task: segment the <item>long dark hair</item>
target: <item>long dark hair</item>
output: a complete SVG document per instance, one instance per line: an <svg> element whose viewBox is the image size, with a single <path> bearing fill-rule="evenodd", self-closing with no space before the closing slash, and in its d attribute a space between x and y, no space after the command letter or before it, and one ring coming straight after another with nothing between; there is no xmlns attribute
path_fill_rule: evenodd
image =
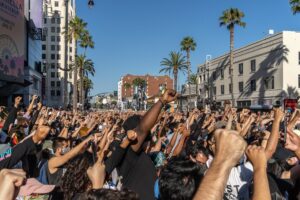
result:
<svg viewBox="0 0 300 200"><path fill-rule="evenodd" d="M71 200L77 192L78 193L82 193L86 192L91 183L89 179L87 174L87 170L89 167L91 163L91 156L88 152L78 156L71 160L67 165L66 173L64 175L62 179L62 183L61 188L64 194L64 199L67 200Z"/></svg>

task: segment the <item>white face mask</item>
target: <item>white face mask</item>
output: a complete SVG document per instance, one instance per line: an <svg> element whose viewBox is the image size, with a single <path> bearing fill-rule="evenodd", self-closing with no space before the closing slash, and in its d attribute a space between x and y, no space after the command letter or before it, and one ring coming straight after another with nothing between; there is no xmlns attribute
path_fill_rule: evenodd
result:
<svg viewBox="0 0 300 200"><path fill-rule="evenodd" d="M63 147L61 152L62 154L63 155L69 152L70 151L70 147Z"/></svg>

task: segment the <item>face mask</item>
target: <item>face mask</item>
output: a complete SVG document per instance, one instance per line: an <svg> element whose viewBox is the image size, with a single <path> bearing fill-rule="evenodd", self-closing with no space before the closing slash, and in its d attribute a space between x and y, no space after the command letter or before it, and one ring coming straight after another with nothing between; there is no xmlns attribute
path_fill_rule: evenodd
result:
<svg viewBox="0 0 300 200"><path fill-rule="evenodd" d="M68 147L63 147L62 150L62 155L63 155L69 152L70 150L70 148Z"/></svg>

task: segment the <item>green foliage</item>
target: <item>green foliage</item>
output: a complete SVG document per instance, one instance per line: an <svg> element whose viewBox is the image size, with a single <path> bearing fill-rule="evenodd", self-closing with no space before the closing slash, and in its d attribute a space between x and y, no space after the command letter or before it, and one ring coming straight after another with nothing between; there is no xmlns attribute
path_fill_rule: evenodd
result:
<svg viewBox="0 0 300 200"><path fill-rule="evenodd" d="M181 54L180 52L175 52L173 51L169 54L170 58L163 58L163 59L160 64L162 65L160 66L166 66L159 71L161 74L161 72L170 73L170 72L174 73L178 73L178 71L186 72L188 69L186 61L186 57Z"/></svg>
<svg viewBox="0 0 300 200"><path fill-rule="evenodd" d="M300 12L300 0L290 0L289 2L291 7L291 11L292 9L293 14L296 14Z"/></svg>
<svg viewBox="0 0 300 200"><path fill-rule="evenodd" d="M146 85L146 81L144 79L140 78L135 78L132 82L133 85L136 86L144 87Z"/></svg>
<svg viewBox="0 0 300 200"><path fill-rule="evenodd" d="M241 20L245 17L243 16L245 16L243 12L236 8L231 8L226 10L225 10L220 18L219 17L220 26L226 26L228 30L229 29L234 28L235 25L240 25L238 26L245 27L246 25L246 23Z"/></svg>
<svg viewBox="0 0 300 200"><path fill-rule="evenodd" d="M183 51L194 51L196 49L197 45L193 38L189 36L188 36L184 38L183 39L180 44L182 52Z"/></svg>

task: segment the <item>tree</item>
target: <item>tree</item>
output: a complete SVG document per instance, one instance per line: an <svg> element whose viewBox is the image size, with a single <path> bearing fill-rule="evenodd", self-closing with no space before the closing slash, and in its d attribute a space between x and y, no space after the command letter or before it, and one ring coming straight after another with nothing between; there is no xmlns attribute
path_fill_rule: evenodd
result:
<svg viewBox="0 0 300 200"><path fill-rule="evenodd" d="M187 80L190 80L191 67L190 58L190 52L195 50L197 45L193 38L188 36L184 38L183 39L180 44L181 46L181 50L186 52L187 64L188 69L188 73L187 74L188 76ZM188 106L188 111L189 109L189 102L191 93L191 89L189 81L188 82L189 91Z"/></svg>
<svg viewBox="0 0 300 200"><path fill-rule="evenodd" d="M130 89L131 88L131 84L129 83L125 83L124 86L125 89Z"/></svg>
<svg viewBox="0 0 300 200"><path fill-rule="evenodd" d="M144 87L146 85L146 81L144 79L140 78L135 78L132 82L133 85L139 87Z"/></svg>
<svg viewBox="0 0 300 200"><path fill-rule="evenodd" d="M163 59L160 64L162 65L160 66L166 66L160 70L160 74L162 72L169 73L173 72L174 82L174 90L177 91L178 72L183 71L181 72L186 72L188 69L187 64L185 58L181 53L172 51L169 55L171 57L169 58L163 58Z"/></svg>
<svg viewBox="0 0 300 200"><path fill-rule="evenodd" d="M80 91L81 103L83 106L85 101L84 88L84 79L86 76L87 78L89 74L93 76L94 76L95 72L94 65L93 61L91 59L87 59L84 55L78 55L77 57L76 55L75 61L72 66L73 66L74 71L79 71L80 79L80 83L81 89Z"/></svg>
<svg viewBox="0 0 300 200"><path fill-rule="evenodd" d="M83 79L83 83L85 94L85 98L87 98L88 94L89 93L92 88L93 90L93 84L92 80L85 76Z"/></svg>
<svg viewBox="0 0 300 200"><path fill-rule="evenodd" d="M296 14L300 12L300 0L290 0L289 3L290 3L293 14Z"/></svg>
<svg viewBox="0 0 300 200"><path fill-rule="evenodd" d="M69 22L68 31L64 33L67 33L68 35L67 34L68 41L70 41L74 40L74 41L76 45L75 49L76 55L77 53L77 47L78 41L80 41L82 37L83 34L86 30L87 23L85 22L77 16L76 16ZM77 83L77 75L78 77L77 71L77 67L74 67L74 71L73 82L74 86L73 93L73 110L76 111L77 111L78 94ZM75 59L75 63L76 65L76 61ZM67 78L66 76L65 78Z"/></svg>
<svg viewBox="0 0 300 200"><path fill-rule="evenodd" d="M189 84L197 85L196 86L196 94L198 97L198 78L196 74L192 74L190 75Z"/></svg>
<svg viewBox="0 0 300 200"><path fill-rule="evenodd" d="M88 31L86 30L85 30L82 35L80 42L80 48L81 46L84 50L84 55L86 55L87 48L89 48L93 49L94 47L94 42L92 37Z"/></svg>
<svg viewBox="0 0 300 200"><path fill-rule="evenodd" d="M244 27L246 26L246 23L242 21L242 18L244 18L244 13L236 8L231 8L226 10L225 10L220 18L219 17L220 26L226 26L230 33L230 64L229 68L230 74L231 90L232 104L233 107L235 105L234 92L233 87L234 89L233 80L233 61L234 57L233 53L234 47L234 30L235 26L239 26Z"/></svg>

